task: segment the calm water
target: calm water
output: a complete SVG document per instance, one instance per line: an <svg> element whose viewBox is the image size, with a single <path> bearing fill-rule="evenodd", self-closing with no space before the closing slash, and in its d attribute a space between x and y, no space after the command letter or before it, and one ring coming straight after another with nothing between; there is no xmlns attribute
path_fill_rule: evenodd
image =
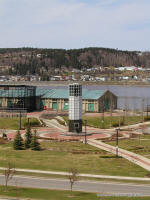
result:
<svg viewBox="0 0 150 200"><path fill-rule="evenodd" d="M146 105L150 105L150 87L146 86L148 87L142 86L144 87L132 86L128 86L104 85L91 85L89 86L84 86L82 87L87 89L94 90L92 89L98 90L109 90L117 96L118 96L118 108L124 109L127 105L129 108L130 109L137 109L141 110L143 106L143 103L145 108L148 106ZM68 88L65 86L42 86L45 88Z"/></svg>

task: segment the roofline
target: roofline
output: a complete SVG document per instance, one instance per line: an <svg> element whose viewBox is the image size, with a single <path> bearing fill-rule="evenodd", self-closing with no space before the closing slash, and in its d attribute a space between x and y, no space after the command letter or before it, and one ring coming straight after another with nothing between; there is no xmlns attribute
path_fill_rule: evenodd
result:
<svg viewBox="0 0 150 200"><path fill-rule="evenodd" d="M119 96L117 96L109 90L107 89L102 96L108 92L109 92L115 96L117 98Z"/></svg>
<svg viewBox="0 0 150 200"><path fill-rule="evenodd" d="M84 96L81 98L84 100L90 100L88 99L93 100L97 100L101 98L103 96L108 92L109 92L114 96L117 98L117 96L109 90L108 89L102 90L97 90L97 89L94 91L103 91L104 93L97 98L84 98ZM69 99L69 95L67 98L59 97L45 97L43 96L47 94L42 94L44 95L37 95L39 96L43 99ZM84 89L82 90L87 90L87 91L90 89Z"/></svg>
<svg viewBox="0 0 150 200"><path fill-rule="evenodd" d="M8 85L10 84L0 84L0 87L35 87L36 89L36 86L28 85L23 85L25 84L20 85L16 84Z"/></svg>

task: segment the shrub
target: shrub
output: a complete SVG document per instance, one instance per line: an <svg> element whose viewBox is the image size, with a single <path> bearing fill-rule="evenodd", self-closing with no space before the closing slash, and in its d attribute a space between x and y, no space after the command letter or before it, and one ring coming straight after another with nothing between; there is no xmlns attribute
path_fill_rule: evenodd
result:
<svg viewBox="0 0 150 200"><path fill-rule="evenodd" d="M144 121L150 121L150 116L146 116L145 118L144 116Z"/></svg>
<svg viewBox="0 0 150 200"><path fill-rule="evenodd" d="M24 145L23 144L23 140L19 131L17 131L17 133L13 143L13 146L15 150L22 150Z"/></svg>
<svg viewBox="0 0 150 200"><path fill-rule="evenodd" d="M31 145L31 149L37 151L41 150L40 146L40 142L39 144L36 134L37 132L38 131L34 130L34 135L32 137Z"/></svg>
<svg viewBox="0 0 150 200"><path fill-rule="evenodd" d="M29 149L31 144L32 138L31 128L29 125L26 130L25 139L25 143L24 143L26 150L28 147Z"/></svg>

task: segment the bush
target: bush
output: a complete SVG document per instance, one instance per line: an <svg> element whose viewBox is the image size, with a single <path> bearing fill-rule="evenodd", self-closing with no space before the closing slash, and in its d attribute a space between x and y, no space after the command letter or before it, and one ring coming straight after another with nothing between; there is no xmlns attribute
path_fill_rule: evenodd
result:
<svg viewBox="0 0 150 200"><path fill-rule="evenodd" d="M13 146L15 150L22 150L24 145L23 144L23 140L19 131L17 131L17 133L13 143Z"/></svg>
<svg viewBox="0 0 150 200"><path fill-rule="evenodd" d="M148 116L144 117L144 121L150 121L150 116L146 117Z"/></svg>
<svg viewBox="0 0 150 200"><path fill-rule="evenodd" d="M36 119L32 119L30 122L30 126L33 127L40 126L40 122ZM28 122L25 122L24 125L25 129L26 128L29 126Z"/></svg>
<svg viewBox="0 0 150 200"><path fill-rule="evenodd" d="M119 122L113 122L112 125L114 127L119 127ZM120 123L120 126L123 126L124 124L124 122L122 120Z"/></svg>
<svg viewBox="0 0 150 200"><path fill-rule="evenodd" d="M34 130L34 133L32 137L31 145L31 149L37 151L41 150L40 146L40 142L39 144L36 134L37 132L38 131Z"/></svg>
<svg viewBox="0 0 150 200"><path fill-rule="evenodd" d="M30 126L28 126L26 130L25 139L25 143L24 144L26 149L29 148L30 148L31 141L32 139L32 135Z"/></svg>

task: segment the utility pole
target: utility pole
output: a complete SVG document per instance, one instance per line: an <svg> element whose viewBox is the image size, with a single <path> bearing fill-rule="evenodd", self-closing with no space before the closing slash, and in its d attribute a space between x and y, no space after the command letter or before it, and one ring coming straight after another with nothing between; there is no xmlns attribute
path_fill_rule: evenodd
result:
<svg viewBox="0 0 150 200"><path fill-rule="evenodd" d="M83 121L85 122L85 144L87 144L87 140L86 136L87 134L86 135L87 131L86 128L87 124L87 120Z"/></svg>

